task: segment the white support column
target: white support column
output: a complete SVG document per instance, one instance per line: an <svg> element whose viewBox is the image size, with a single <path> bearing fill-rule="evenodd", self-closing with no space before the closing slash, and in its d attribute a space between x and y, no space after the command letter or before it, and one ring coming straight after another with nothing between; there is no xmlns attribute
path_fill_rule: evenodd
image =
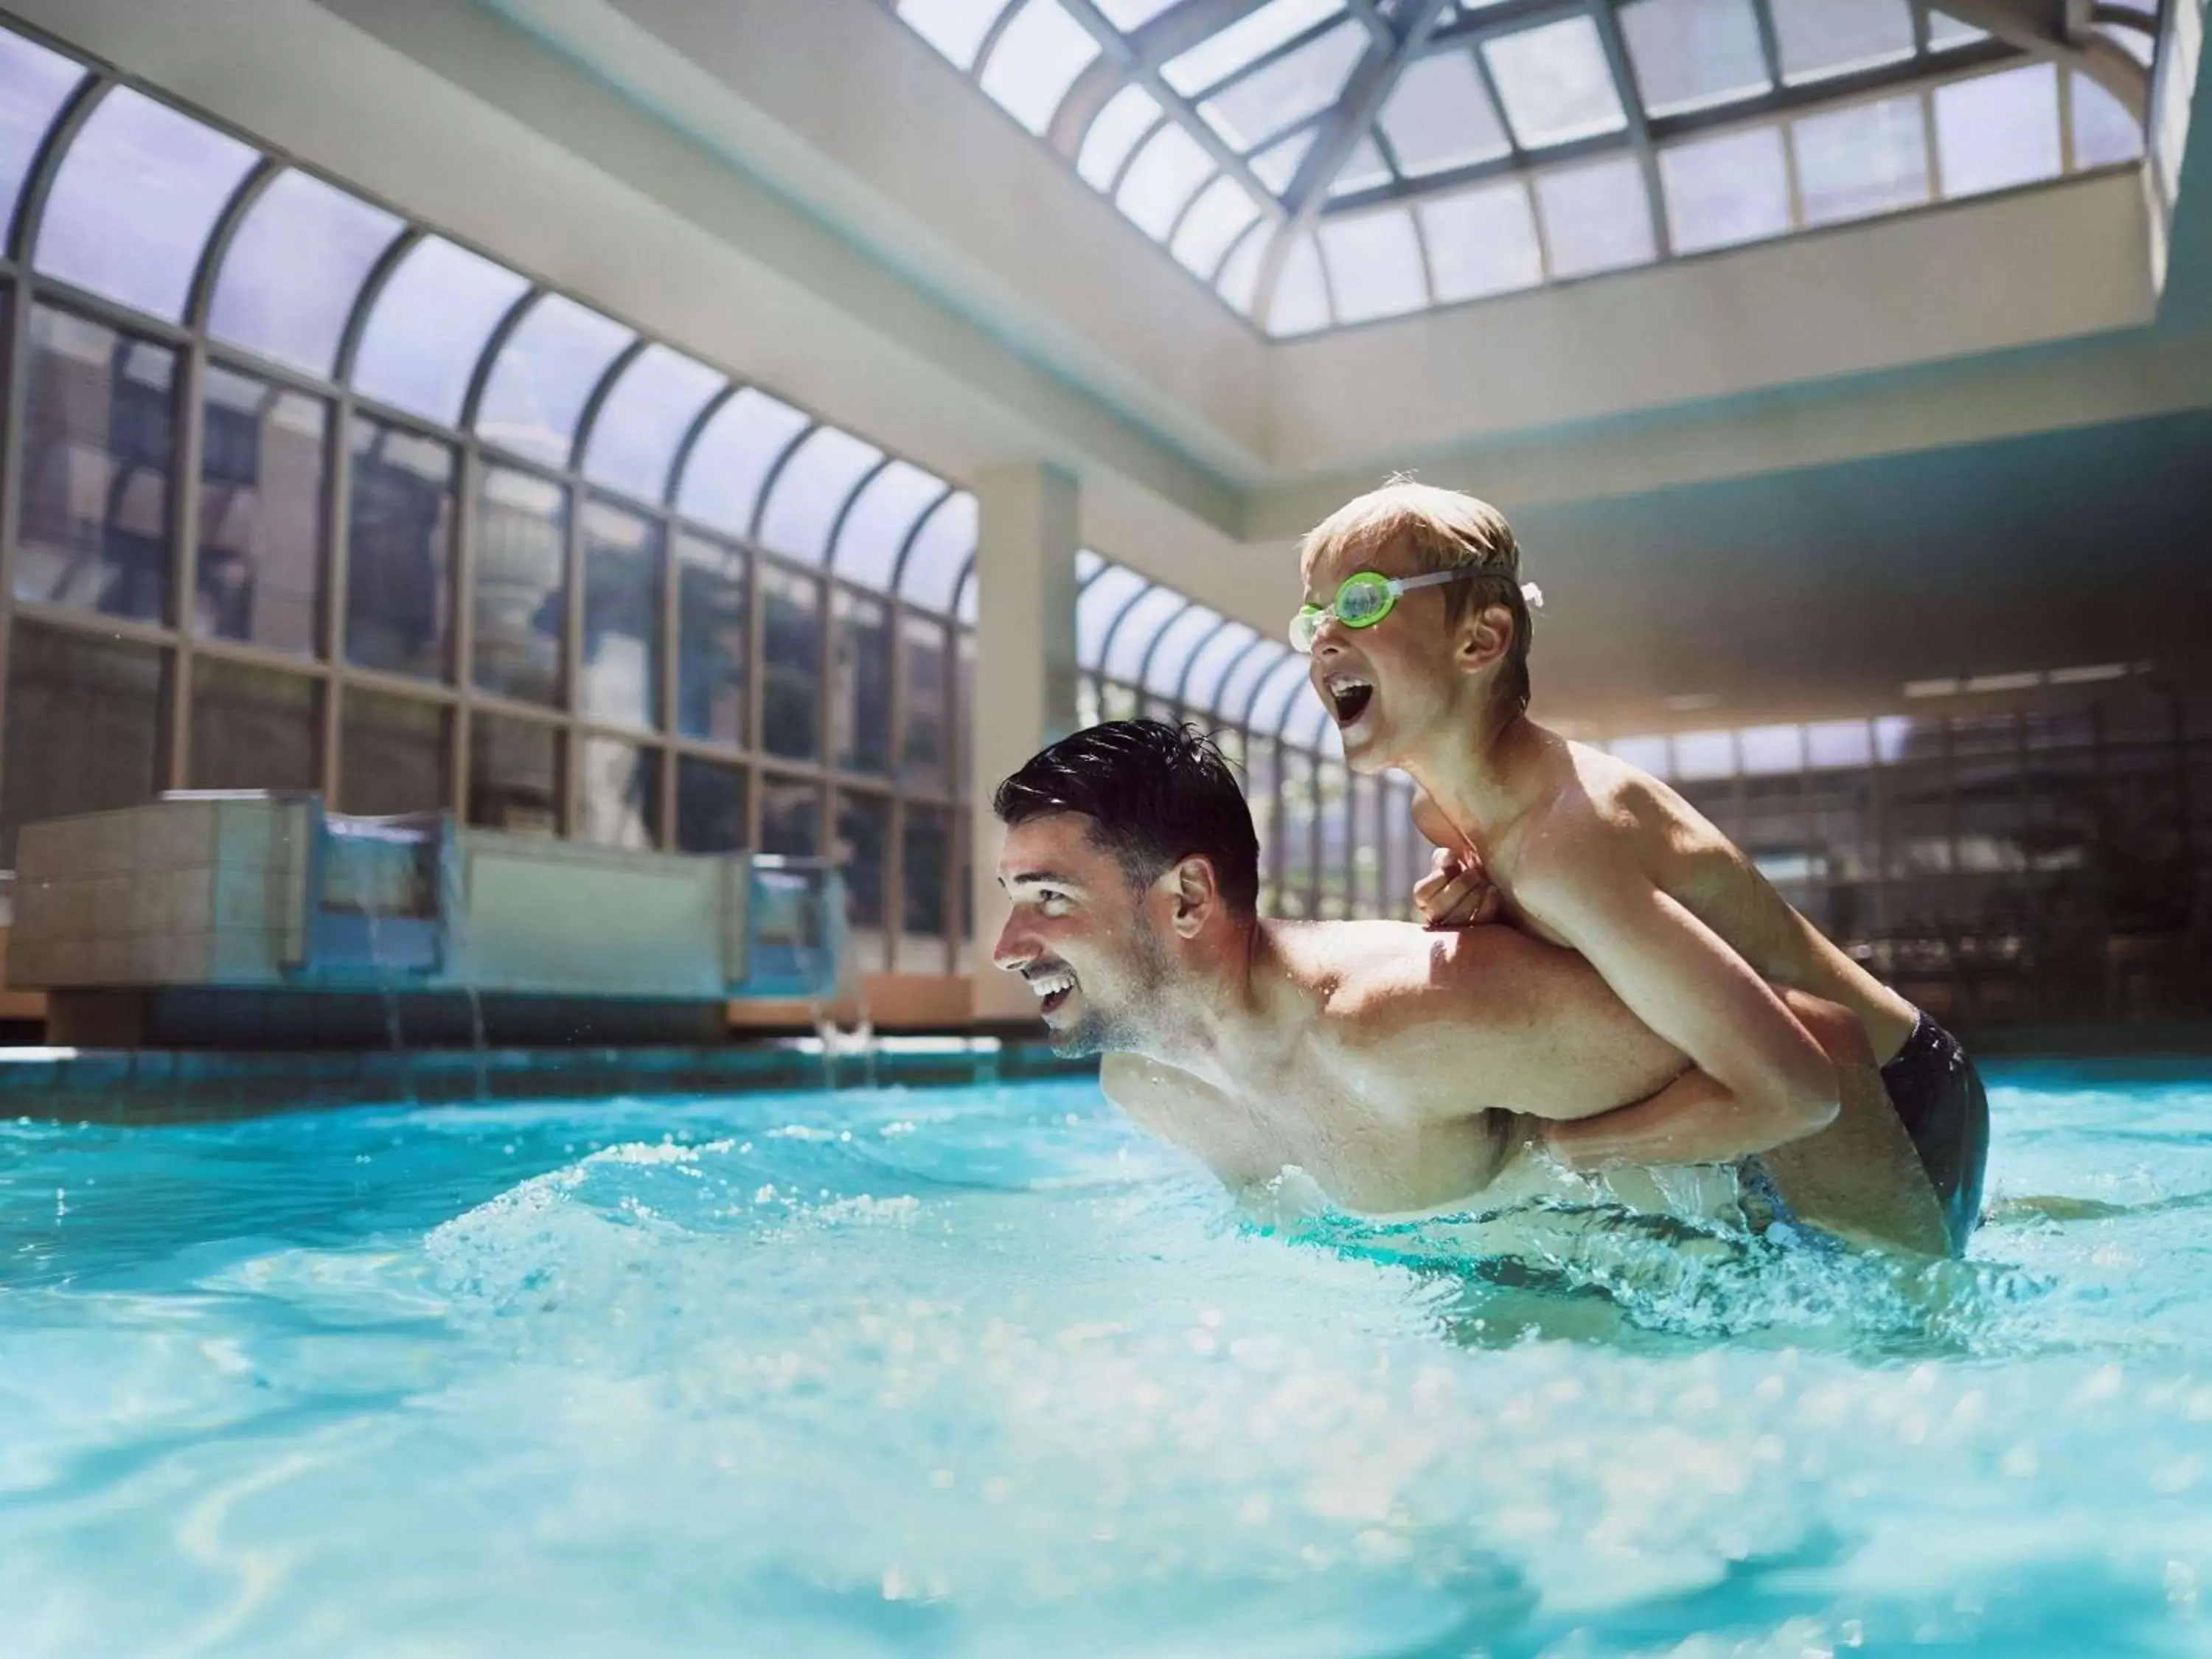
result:
<svg viewBox="0 0 2212 1659"><path fill-rule="evenodd" d="M1001 836L989 801L999 782L1042 748L1076 729L1079 675L1075 629L1079 492L1073 476L1042 464L1023 464L988 470L975 481L980 520L975 567L977 605L974 692L969 714L972 757L971 922L975 931L973 1011L978 1018L1034 1018L1035 1000L1020 981L992 968L989 957L1006 912L994 878Z"/></svg>

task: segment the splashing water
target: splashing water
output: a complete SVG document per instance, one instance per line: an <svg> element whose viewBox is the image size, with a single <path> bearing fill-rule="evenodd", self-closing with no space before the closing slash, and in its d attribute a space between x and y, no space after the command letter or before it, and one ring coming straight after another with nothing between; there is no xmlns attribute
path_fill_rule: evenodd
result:
<svg viewBox="0 0 2212 1659"><path fill-rule="evenodd" d="M1090 1085L347 1112L156 1130L0 1124L0 1652L15 1656L514 1654L1784 1654L1941 1644L1965 1653L2202 1651L2197 1589L2212 1565L2212 1323L2199 1200L2212 1191L2211 1083L2141 1069L2015 1073L1998 1081L1993 1213L1968 1263L1915 1266L1579 1206L1512 1217L1512 1255L1484 1222L1382 1225L1325 1212L1265 1231L1109 1114Z"/></svg>

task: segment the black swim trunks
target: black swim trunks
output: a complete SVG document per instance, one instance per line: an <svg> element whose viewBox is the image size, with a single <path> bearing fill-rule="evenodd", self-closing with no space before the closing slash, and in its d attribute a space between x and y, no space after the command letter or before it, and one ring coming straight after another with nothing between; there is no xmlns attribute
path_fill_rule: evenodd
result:
<svg viewBox="0 0 2212 1659"><path fill-rule="evenodd" d="M1881 1068L1881 1077L1891 1101L1921 1157L1944 1214L1953 1255L1960 1255L1978 1218L1989 1137L1989 1113L1984 1085L1974 1065L1954 1036L1923 1012L1918 1012L1911 1036L1899 1054Z"/></svg>

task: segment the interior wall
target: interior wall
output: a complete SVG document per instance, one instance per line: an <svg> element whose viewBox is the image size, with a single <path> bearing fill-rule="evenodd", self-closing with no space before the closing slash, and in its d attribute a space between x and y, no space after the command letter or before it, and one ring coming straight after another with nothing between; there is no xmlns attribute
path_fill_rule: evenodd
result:
<svg viewBox="0 0 2212 1659"><path fill-rule="evenodd" d="M1538 713L1610 732L1867 714L1905 706L1905 681L2151 659L2183 681L2209 673L2202 629L2212 610L2212 410L1582 502L1541 505L1516 514L1528 574L1547 591L1533 660Z"/></svg>

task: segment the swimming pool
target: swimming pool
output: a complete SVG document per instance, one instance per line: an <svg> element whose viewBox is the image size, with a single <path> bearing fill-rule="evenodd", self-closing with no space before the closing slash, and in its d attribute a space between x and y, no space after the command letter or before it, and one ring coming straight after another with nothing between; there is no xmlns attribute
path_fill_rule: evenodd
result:
<svg viewBox="0 0 2212 1659"><path fill-rule="evenodd" d="M1453 1240L1318 1221L1289 1237L1250 1229L1182 1164L1127 1132L1087 1085L331 1112L164 1128L0 1124L0 1654L33 1656L893 1654L1614 1655L1875 1652L1927 1642L1966 1654L2170 1653L2212 1650L2199 1594L2212 1570L2212 1294L2207 1291L2212 1068L2136 1064L1993 1070L1995 1213L1968 1262L1905 1273L1790 1244L1706 1242L1693 1267L1669 1240L1566 1215L1531 1260L1505 1266L1455 1259Z"/></svg>

